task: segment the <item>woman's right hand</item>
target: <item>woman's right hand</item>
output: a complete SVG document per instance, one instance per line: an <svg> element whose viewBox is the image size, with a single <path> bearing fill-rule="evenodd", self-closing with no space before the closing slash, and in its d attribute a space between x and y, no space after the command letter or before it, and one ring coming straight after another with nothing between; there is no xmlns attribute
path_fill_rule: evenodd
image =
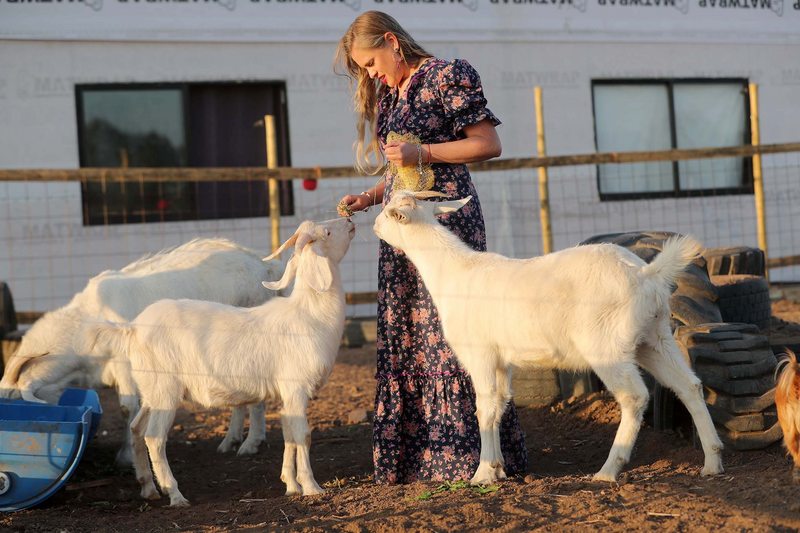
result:
<svg viewBox="0 0 800 533"><path fill-rule="evenodd" d="M337 213L342 217L348 217L356 212L368 209L372 204L370 196L367 194L363 193L358 195L344 195L337 206Z"/></svg>

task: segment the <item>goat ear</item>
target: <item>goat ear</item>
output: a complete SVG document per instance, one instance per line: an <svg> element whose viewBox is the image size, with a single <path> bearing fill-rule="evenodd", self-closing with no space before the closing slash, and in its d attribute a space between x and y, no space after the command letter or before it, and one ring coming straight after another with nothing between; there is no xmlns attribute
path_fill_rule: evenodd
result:
<svg viewBox="0 0 800 533"><path fill-rule="evenodd" d="M398 208L394 207L388 207L387 210L387 216L388 216L396 220L398 223L405 224L408 222L408 218L406 214L403 209Z"/></svg>
<svg viewBox="0 0 800 533"><path fill-rule="evenodd" d="M316 243L305 247L300 255L300 263L298 269L298 275L314 289L318 292L324 292L330 289L333 283L333 275L332 266L329 258L320 252Z"/></svg>
<svg viewBox="0 0 800 533"><path fill-rule="evenodd" d="M457 200L442 202L436 202L434 205L434 214L443 214L453 212L459 210L471 200L472 196L467 196L467 197Z"/></svg>
<svg viewBox="0 0 800 533"><path fill-rule="evenodd" d="M289 261L286 266L284 273L280 280L271 282L262 282L263 286L268 289L277 291L286 288L294 278L297 270L298 257L296 253Z"/></svg>

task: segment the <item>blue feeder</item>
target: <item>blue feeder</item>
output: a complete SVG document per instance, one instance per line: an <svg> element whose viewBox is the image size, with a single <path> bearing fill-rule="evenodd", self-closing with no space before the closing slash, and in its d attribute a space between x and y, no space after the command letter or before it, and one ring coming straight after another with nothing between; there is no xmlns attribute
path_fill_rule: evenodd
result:
<svg viewBox="0 0 800 533"><path fill-rule="evenodd" d="M13 511L32 507L44 501L60 489L67 481L78 465L88 442L97 430L102 413L98 395L94 390L66 389L59 401L59 405L51 405L20 400L10 400L0 399L0 511Z"/></svg>

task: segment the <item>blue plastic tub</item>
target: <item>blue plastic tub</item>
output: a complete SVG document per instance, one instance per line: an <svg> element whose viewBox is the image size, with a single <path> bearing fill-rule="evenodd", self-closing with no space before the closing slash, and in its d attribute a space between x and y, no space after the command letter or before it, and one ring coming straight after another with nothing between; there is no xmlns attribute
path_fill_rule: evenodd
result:
<svg viewBox="0 0 800 533"><path fill-rule="evenodd" d="M60 489L67 481L78 465L88 442L97 430L102 413L98 395L94 390L66 389L57 406L20 400L10 400L0 399L0 511L13 511L32 507L44 501Z"/></svg>

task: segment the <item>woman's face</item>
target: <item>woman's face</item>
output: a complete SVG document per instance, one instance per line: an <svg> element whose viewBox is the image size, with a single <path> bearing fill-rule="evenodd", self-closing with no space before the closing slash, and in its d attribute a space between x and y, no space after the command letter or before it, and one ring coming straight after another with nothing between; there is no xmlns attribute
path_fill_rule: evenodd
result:
<svg viewBox="0 0 800 533"><path fill-rule="evenodd" d="M382 83L390 87L397 87L407 75L404 63L399 60L399 55L394 52L394 45L391 40L385 40L383 46L376 48L369 48L353 47L351 54L351 59L361 68L367 71L370 78L379 80Z"/></svg>

